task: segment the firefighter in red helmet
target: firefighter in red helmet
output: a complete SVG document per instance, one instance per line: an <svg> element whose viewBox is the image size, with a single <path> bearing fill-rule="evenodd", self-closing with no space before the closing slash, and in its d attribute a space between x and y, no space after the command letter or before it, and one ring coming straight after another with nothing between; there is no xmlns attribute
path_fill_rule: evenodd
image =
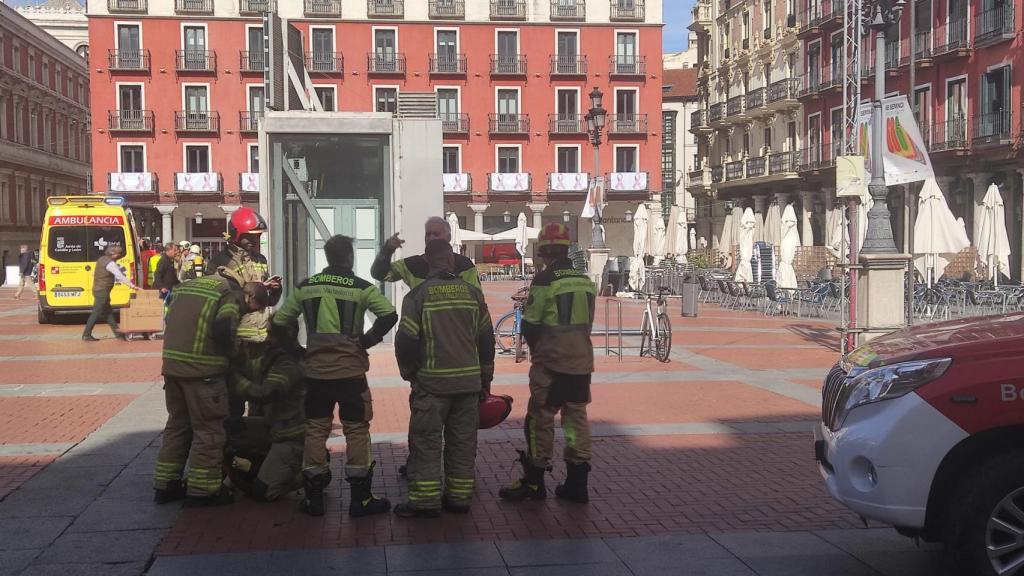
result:
<svg viewBox="0 0 1024 576"><path fill-rule="evenodd" d="M525 421L526 451L519 453L525 475L512 485L499 491L500 497L508 501L539 500L546 498L544 472L550 468L554 442L554 417L559 413L565 436L564 458L567 468L567 480L554 491L559 498L580 503L588 503L588 478L591 456L591 438L586 406L591 401L590 384L594 365L591 335L596 289L585 273L575 270L569 257L570 235L566 225L553 223L544 227L539 235L536 254L545 267L533 280L523 315L521 331L530 348L532 364L529 375L530 397Z"/></svg>

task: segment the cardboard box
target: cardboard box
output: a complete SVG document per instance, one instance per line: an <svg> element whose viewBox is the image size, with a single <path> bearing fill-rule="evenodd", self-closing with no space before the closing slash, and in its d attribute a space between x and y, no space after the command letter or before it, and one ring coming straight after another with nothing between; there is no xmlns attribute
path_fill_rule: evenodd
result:
<svg viewBox="0 0 1024 576"><path fill-rule="evenodd" d="M121 310L121 331L127 333L146 333L161 332L163 328L163 303L158 290L139 290L132 294L128 307Z"/></svg>

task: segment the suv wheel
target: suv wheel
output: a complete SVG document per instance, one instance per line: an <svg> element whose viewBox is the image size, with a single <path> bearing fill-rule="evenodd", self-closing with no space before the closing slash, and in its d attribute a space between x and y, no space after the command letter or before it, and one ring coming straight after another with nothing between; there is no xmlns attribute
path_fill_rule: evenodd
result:
<svg viewBox="0 0 1024 576"><path fill-rule="evenodd" d="M40 307L38 310L38 324L52 324L54 320L53 313L45 311Z"/></svg>
<svg viewBox="0 0 1024 576"><path fill-rule="evenodd" d="M954 554L963 574L975 576L1001 576L1024 575L1024 454L1003 454L987 461L964 478L955 511L950 517L950 524L947 528L946 544Z"/></svg>

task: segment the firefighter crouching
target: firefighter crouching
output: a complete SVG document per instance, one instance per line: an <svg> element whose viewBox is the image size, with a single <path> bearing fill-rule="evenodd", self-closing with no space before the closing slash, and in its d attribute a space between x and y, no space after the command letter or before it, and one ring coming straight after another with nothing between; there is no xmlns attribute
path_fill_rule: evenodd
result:
<svg viewBox="0 0 1024 576"><path fill-rule="evenodd" d="M500 497L508 501L539 500L546 498L544 474L550 467L554 441L554 416L560 412L565 439L564 457L567 467L567 481L555 489L559 498L581 503L588 503L588 478L591 456L591 438L586 408L591 399L590 390L591 377L594 367L591 334L596 288L583 272L574 270L568 252L570 241L567 227L561 224L548 224L540 233L537 244L537 255L544 265L544 270L536 275L531 285L522 321L522 332L530 348L532 364L529 375L530 396L525 423L526 451L519 453L525 476L512 485L499 491Z"/></svg>
<svg viewBox="0 0 1024 576"><path fill-rule="evenodd" d="M269 277L266 257L259 253L260 238L268 229L267 224L260 214L248 207L242 207L232 213L228 223L227 242L224 249L211 260L209 267L212 273L225 270L246 282L260 282L267 286L269 293L269 307L243 315L238 331L239 342L262 344L266 339L269 331L272 309L279 301L282 289L279 277Z"/></svg>
<svg viewBox="0 0 1024 576"><path fill-rule="evenodd" d="M166 318L162 357L162 370L168 419L163 434L154 474L155 502L162 504L185 497L185 506L203 506L228 504L233 501L230 491L222 489L222 469L226 439L225 420L230 412L226 379L240 315L261 305L242 294L242 287L234 280L220 276L211 276L188 281L178 286ZM187 491L181 477L187 460L189 465Z"/></svg>
<svg viewBox="0 0 1024 576"><path fill-rule="evenodd" d="M260 405L262 416L244 417L229 425L229 444L232 455L232 482L256 500L273 501L285 494L302 486L302 464L306 423L304 411L305 386L300 365L302 350L289 338L280 336L273 330L264 355L253 358L236 360L229 382L232 397ZM255 287L265 292L265 286L251 282L247 287Z"/></svg>
<svg viewBox="0 0 1024 576"><path fill-rule="evenodd" d="M398 321L395 309L374 285L353 274L354 251L352 238L338 235L329 239L324 246L328 267L299 284L274 317L274 325L286 328L292 338L298 332L297 318L303 315L307 337L307 348L302 364L305 375L306 391L305 409L307 422L303 467L306 497L302 508L313 516L324 515L323 492L329 481L327 443L333 420L334 406L338 405L346 447L345 476L351 487L350 516L356 517L387 512L390 508L389 500L375 498L371 491L374 463L371 453L370 422L372 418L372 400L366 377L369 366L368 349L379 343ZM376 318L371 330L364 332L364 314L368 309Z"/></svg>
<svg viewBox="0 0 1024 576"><path fill-rule="evenodd" d="M412 384L412 412L410 422L410 455L407 466L409 492L407 501L395 507L395 514L401 517L437 517L442 509L458 513L469 512L475 481L475 464L480 399L489 391L494 369L494 337L490 316L481 291L455 275L455 260L450 244L441 238L427 243L425 257L429 270L427 278L405 297L402 307L402 318L395 342L395 350L401 376Z"/></svg>

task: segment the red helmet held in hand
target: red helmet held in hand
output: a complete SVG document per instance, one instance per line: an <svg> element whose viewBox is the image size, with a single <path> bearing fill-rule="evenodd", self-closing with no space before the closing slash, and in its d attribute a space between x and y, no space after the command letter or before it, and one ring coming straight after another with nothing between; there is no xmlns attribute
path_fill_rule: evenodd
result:
<svg viewBox="0 0 1024 576"><path fill-rule="evenodd" d="M479 429L487 429L495 427L504 421L510 415L512 408L513 398L506 395L500 395L488 394L486 398L480 403L479 414Z"/></svg>
<svg viewBox="0 0 1024 576"><path fill-rule="evenodd" d="M236 210L232 213L228 223L228 240L235 243L239 242L240 238L247 234L261 234L267 231L268 228L266 222L261 215L251 208L243 207Z"/></svg>

